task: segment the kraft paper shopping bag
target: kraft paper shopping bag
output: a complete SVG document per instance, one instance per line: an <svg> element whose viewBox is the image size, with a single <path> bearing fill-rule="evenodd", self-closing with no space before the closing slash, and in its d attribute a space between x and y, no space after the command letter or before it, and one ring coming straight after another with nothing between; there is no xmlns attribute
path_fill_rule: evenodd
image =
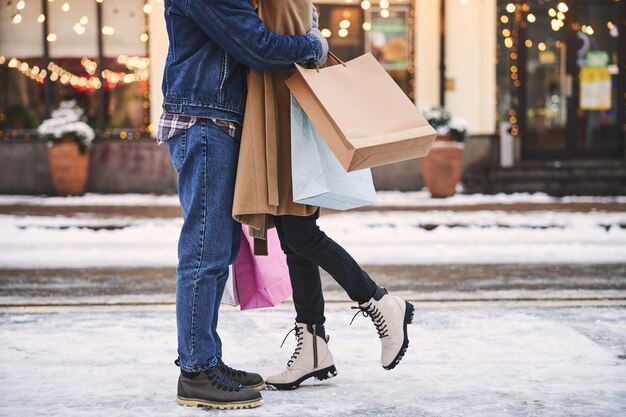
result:
<svg viewBox="0 0 626 417"><path fill-rule="evenodd" d="M425 156L428 152L437 135L435 129L431 127L417 108L374 57L371 52L344 63L331 56L338 64L323 68L309 69L296 65L297 72L285 82L346 171L352 171Z"/></svg>

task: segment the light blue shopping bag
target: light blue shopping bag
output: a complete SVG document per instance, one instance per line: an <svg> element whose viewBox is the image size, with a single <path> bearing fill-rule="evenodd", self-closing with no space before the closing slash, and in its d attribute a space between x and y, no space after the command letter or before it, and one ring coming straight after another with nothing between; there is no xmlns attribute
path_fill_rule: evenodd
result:
<svg viewBox="0 0 626 417"><path fill-rule="evenodd" d="M376 202L376 194L370 168L347 173L313 125L300 105L292 94L291 99L292 174L294 202L338 210L347 210L371 204Z"/></svg>

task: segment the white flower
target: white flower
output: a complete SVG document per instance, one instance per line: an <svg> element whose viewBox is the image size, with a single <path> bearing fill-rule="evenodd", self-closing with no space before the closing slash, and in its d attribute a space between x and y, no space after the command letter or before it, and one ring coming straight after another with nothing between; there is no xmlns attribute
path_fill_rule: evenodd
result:
<svg viewBox="0 0 626 417"><path fill-rule="evenodd" d="M449 128L450 130L454 130L462 132L466 132L469 128L468 122L466 120L459 118L452 118L449 124Z"/></svg>
<svg viewBox="0 0 626 417"><path fill-rule="evenodd" d="M45 120L38 128L38 133L44 137L50 137L54 139L60 139L68 135L75 135L84 145L89 146L95 137L95 132L90 126L81 120L83 116L84 112L77 104L75 100L61 102L59 108L53 111L50 119Z"/></svg>

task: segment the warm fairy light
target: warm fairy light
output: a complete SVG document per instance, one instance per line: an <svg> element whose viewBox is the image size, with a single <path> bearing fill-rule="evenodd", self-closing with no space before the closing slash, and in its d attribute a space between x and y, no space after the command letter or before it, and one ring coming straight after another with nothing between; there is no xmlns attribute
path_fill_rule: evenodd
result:
<svg viewBox="0 0 626 417"><path fill-rule="evenodd" d="M560 20L565 20L565 14L561 12L558 12L557 14L557 18Z"/></svg>
<svg viewBox="0 0 626 417"><path fill-rule="evenodd" d="M150 3L146 3L143 7L143 11L145 14L149 14L151 13L153 9L151 4Z"/></svg>
<svg viewBox="0 0 626 417"><path fill-rule="evenodd" d="M505 29L502 30L502 35L505 37L509 37L511 35L511 31L510 30L505 28Z"/></svg>
<svg viewBox="0 0 626 417"><path fill-rule="evenodd" d="M569 9L567 5L563 2L560 2L557 7L560 12L566 13Z"/></svg>
<svg viewBox="0 0 626 417"><path fill-rule="evenodd" d="M87 16L82 16L79 21L80 24L84 26L85 25L87 25L89 20Z"/></svg>
<svg viewBox="0 0 626 417"><path fill-rule="evenodd" d="M552 17L556 17L557 13L557 12L554 8L550 8L548 12L549 16Z"/></svg>
<svg viewBox="0 0 626 417"><path fill-rule="evenodd" d="M47 41L50 42L55 42L57 39L57 35L54 33L49 33L47 37Z"/></svg>
<svg viewBox="0 0 626 417"><path fill-rule="evenodd" d="M112 35L115 33L115 29L112 27L108 26L104 26L102 29L102 33L105 35L111 36Z"/></svg>
<svg viewBox="0 0 626 417"><path fill-rule="evenodd" d="M383 18L385 18L389 17L390 13L388 9L382 9L380 13Z"/></svg>
<svg viewBox="0 0 626 417"><path fill-rule="evenodd" d="M338 32L338 36L344 38L342 37L346 37L348 34L349 33L347 29L343 28L340 28Z"/></svg>
<svg viewBox="0 0 626 417"><path fill-rule="evenodd" d="M500 19L503 24L507 24L509 21L509 20L508 16L504 15L502 15Z"/></svg>
<svg viewBox="0 0 626 417"><path fill-rule="evenodd" d="M38 24L39 23L41 23L45 22L46 18L47 17L43 14L40 14L37 19Z"/></svg>
<svg viewBox="0 0 626 417"><path fill-rule="evenodd" d="M350 21L348 19L344 19L339 22L339 27L342 29L348 29L350 26Z"/></svg>
<svg viewBox="0 0 626 417"><path fill-rule="evenodd" d="M557 20L556 19L552 19L554 20L551 20L551 27L553 31L558 31L560 29L560 25L559 25Z"/></svg>
<svg viewBox="0 0 626 417"><path fill-rule="evenodd" d="M533 44L532 40L528 39L525 42L525 46L529 48L530 48L534 45Z"/></svg>
<svg viewBox="0 0 626 417"><path fill-rule="evenodd" d="M144 34L141 34L140 39L144 43L148 41L149 37L150 36L146 33L142 33Z"/></svg>
<svg viewBox="0 0 626 417"><path fill-rule="evenodd" d="M536 16L534 14L530 13L527 16L527 18L528 22L533 23L536 21Z"/></svg>
<svg viewBox="0 0 626 417"><path fill-rule="evenodd" d="M16 13L13 17L12 22L15 24L19 24L22 20L22 15L20 13Z"/></svg>
<svg viewBox="0 0 626 417"><path fill-rule="evenodd" d="M585 33L590 36L594 34L595 32L592 26L588 25L584 30Z"/></svg>
<svg viewBox="0 0 626 417"><path fill-rule="evenodd" d="M508 3L506 7L506 11L509 13L514 13L516 9L516 8L515 4L511 3Z"/></svg>
<svg viewBox="0 0 626 417"><path fill-rule="evenodd" d="M546 49L546 44L544 42L540 42L537 47L541 51L545 51Z"/></svg>
<svg viewBox="0 0 626 417"><path fill-rule="evenodd" d="M78 35L83 35L86 31L85 27L79 23L76 23L73 27L74 32Z"/></svg>
<svg viewBox="0 0 626 417"><path fill-rule="evenodd" d="M380 2L379 4L382 9L386 9L389 8L389 1L387 0L380 0Z"/></svg>
<svg viewBox="0 0 626 417"><path fill-rule="evenodd" d="M25 7L25 2L24 0L20 0L20 2L19 0L16 6L17 10L23 10Z"/></svg>
<svg viewBox="0 0 626 417"><path fill-rule="evenodd" d="M607 24L607 28L610 30L612 30L615 26L613 22L612 21L608 21Z"/></svg>
<svg viewBox="0 0 626 417"><path fill-rule="evenodd" d="M505 37L504 43L507 48L512 48L513 46L513 42L512 38L508 37L506 39Z"/></svg>
<svg viewBox="0 0 626 417"><path fill-rule="evenodd" d="M364 31L368 31L371 30L371 23L369 22L364 22L362 26Z"/></svg>
<svg viewBox="0 0 626 417"><path fill-rule="evenodd" d="M371 2L367 0L365 0L361 2L361 6L363 10L368 10L371 6Z"/></svg>
<svg viewBox="0 0 626 417"><path fill-rule="evenodd" d="M324 28L321 30L321 34L326 38L328 38L332 36L332 32L328 28Z"/></svg>
<svg viewBox="0 0 626 417"><path fill-rule="evenodd" d="M68 12L70 9L70 4L66 2L62 5L61 10L64 12Z"/></svg>

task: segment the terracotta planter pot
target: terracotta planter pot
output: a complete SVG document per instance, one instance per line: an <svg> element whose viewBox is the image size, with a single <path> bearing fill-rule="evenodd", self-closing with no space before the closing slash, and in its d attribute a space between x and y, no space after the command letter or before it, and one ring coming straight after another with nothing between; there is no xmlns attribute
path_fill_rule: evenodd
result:
<svg viewBox="0 0 626 417"><path fill-rule="evenodd" d="M65 196L71 195L75 196L84 194L87 183L89 164L89 153L81 154L78 145L72 140L63 140L48 147L48 158L50 171L54 187L58 195Z"/></svg>
<svg viewBox="0 0 626 417"><path fill-rule="evenodd" d="M452 196L456 193L456 187L462 178L463 168L463 164L464 144L452 141L444 137L436 140L427 156L422 159L422 174L426 185L434 198L444 198Z"/></svg>

